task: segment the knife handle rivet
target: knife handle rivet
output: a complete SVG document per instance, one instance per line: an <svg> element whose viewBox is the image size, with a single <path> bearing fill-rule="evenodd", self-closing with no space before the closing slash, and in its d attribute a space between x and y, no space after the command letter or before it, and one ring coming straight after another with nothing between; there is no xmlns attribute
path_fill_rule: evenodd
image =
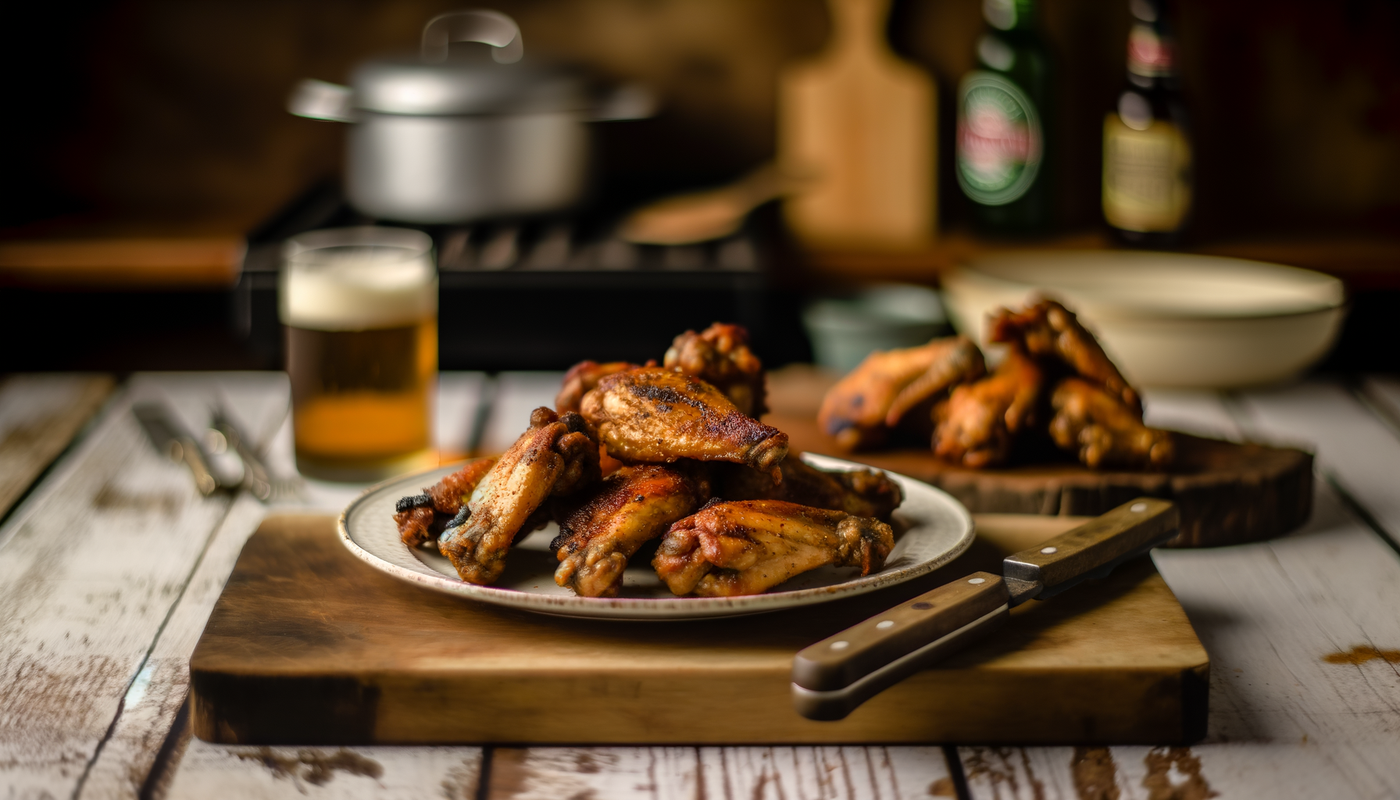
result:
<svg viewBox="0 0 1400 800"><path fill-rule="evenodd" d="M973 578L968 581L969 584L978 585L985 583L985 579L981 578Z"/></svg>
<svg viewBox="0 0 1400 800"><path fill-rule="evenodd" d="M850 644L847 640L839 640L834 642L830 645L831 649L836 650L843 650L848 648Z"/></svg>
<svg viewBox="0 0 1400 800"><path fill-rule="evenodd" d="M1129 510L1133 512L1144 512L1147 508L1147 503L1136 503L1130 506Z"/></svg>
<svg viewBox="0 0 1400 800"><path fill-rule="evenodd" d="M912 608L916 610L926 610L932 608L932 604L925 602L919 602L912 605Z"/></svg>
<svg viewBox="0 0 1400 800"><path fill-rule="evenodd" d="M876 628L879 629L887 629L893 626L894 622L890 620L884 620L877 623Z"/></svg>
<svg viewBox="0 0 1400 800"><path fill-rule="evenodd" d="M1048 547L1044 547L1039 551L1043 554L1053 554L1059 551L1057 548L1052 546Z"/></svg>

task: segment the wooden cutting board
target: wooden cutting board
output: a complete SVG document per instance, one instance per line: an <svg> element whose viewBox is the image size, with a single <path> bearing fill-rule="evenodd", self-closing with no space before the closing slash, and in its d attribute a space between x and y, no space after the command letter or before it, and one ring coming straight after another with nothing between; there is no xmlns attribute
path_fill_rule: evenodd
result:
<svg viewBox="0 0 1400 800"><path fill-rule="evenodd" d="M1098 515L1141 495L1174 500L1181 514L1181 533L1168 546L1211 546L1242 543L1275 537L1301 526L1312 514L1313 455L1301 450L1215 440L1177 433L1178 461L1169 472L1096 471L1071 461L1025 465L998 469L970 469L938 460L927 447L908 447L853 453L842 450L817 424L816 414L826 390L837 380L832 374L808 368L787 368L769 374L769 404L773 411L762 420L788 434L792 451L825 454L904 474L945 490L973 512L1060 515Z"/></svg>
<svg viewBox="0 0 1400 800"><path fill-rule="evenodd" d="M1046 602L1026 602L1000 631L974 648L879 695L841 722L813 722L792 711L789 691L791 659L799 649L919 593L978 569L997 569L1004 554L1028 547L1078 523L1069 517L978 516L979 536L969 552L944 569L917 581L863 597L752 617L683 622L595 622L530 614L444 596L387 577L349 555L336 538L333 516L270 516L246 544L191 658L191 715L196 736L217 743L320 744L421 743L718 743L925 742L994 743L1183 743L1205 735L1209 661L1185 614L1147 558Z"/></svg>

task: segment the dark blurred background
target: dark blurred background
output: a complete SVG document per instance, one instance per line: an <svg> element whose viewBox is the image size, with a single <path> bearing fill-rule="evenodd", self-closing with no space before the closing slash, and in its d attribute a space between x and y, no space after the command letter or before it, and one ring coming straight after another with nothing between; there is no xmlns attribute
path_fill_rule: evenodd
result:
<svg viewBox="0 0 1400 800"><path fill-rule="evenodd" d="M353 64L375 54L415 48L424 20L463 4L434 0L81 0L9 5L1 61L10 77L0 170L0 225L7 240L105 233L196 236L250 231L319 180L334 179L341 167L344 128L293 117L283 107L290 87L304 76L344 82ZM1194 117L1198 197L1193 249L1267 258L1345 273L1361 306L1390 304L1400 286L1396 239L1400 198L1400 3L1379 0L1321 3L1299 0L1183 0L1176 4L1184 91ZM637 200L730 179L773 156L775 78L783 64L821 50L830 24L823 0L499 0L488 4L515 17L531 50L583 63L608 76L643 81L660 91L664 111L655 119L600 127L597 163L609 193ZM1098 235L1102 116L1122 86L1128 11L1124 0L1047 0L1037 6L1060 71L1052 157L1059 181L1058 236ZM57 348L43 358L10 350L1 368L268 366L267 357L242 353L208 322L221 301L212 293L171 288L155 298L64 291L10 281L3 304L7 337L24 336L16 316L79 311L84 325L101 325L104 307L116 321L129 306L133 335L122 348ZM950 179L953 87L974 62L974 43L983 25L978 0L895 0L888 30L894 48L932 73L940 89L940 228L957 234L967 214ZM832 278L795 258L776 272L778 285L798 293ZM871 275L920 279L917 268L872 263ZM161 309L162 323L141 333L154 308ZM783 352L800 359L800 344Z"/></svg>

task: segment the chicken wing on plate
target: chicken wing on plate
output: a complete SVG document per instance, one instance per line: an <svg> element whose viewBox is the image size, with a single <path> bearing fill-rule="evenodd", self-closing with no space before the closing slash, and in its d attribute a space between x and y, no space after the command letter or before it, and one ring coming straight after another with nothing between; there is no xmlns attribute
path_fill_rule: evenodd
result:
<svg viewBox="0 0 1400 800"><path fill-rule="evenodd" d="M467 505L470 515L463 524L448 528L439 539L439 547L465 582L488 586L498 578L505 565L506 554L517 535L532 529L543 519L536 512L550 495L564 496L599 480L598 443L581 416L568 412L560 416L543 406L532 413L529 429L497 460L475 489Z"/></svg>
<svg viewBox="0 0 1400 800"><path fill-rule="evenodd" d="M1109 358L1093 335L1081 325L1074 314L1054 300L1045 299L1019 312L1002 309L991 319L989 340L995 342L1018 343L1031 355L1059 359L1081 377L1105 387L1141 417L1142 406L1139 394L1129 384Z"/></svg>
<svg viewBox="0 0 1400 800"><path fill-rule="evenodd" d="M594 427L610 455L625 463L671 463L684 457L704 461L731 461L779 475L777 467L789 450L787 435L740 412L721 391L699 379L663 368L642 368L605 376L582 400L582 416Z"/></svg>
<svg viewBox="0 0 1400 800"><path fill-rule="evenodd" d="M836 439L838 445L849 450L878 445L885 439L889 431L906 419L927 425L931 406L937 397L957 384L975 380L984 374L985 366L981 352L972 341L963 336L935 340L918 347L873 353L826 394L818 416L820 427ZM916 433L926 438L930 431L926 427Z"/></svg>
<svg viewBox="0 0 1400 800"><path fill-rule="evenodd" d="M721 323L715 323L702 332L687 331L676 337L664 357L663 365L696 377L716 387L729 398L740 412L755 418L761 417L767 411L765 373L761 362L748 347L748 332L743 326Z"/></svg>
<svg viewBox="0 0 1400 800"><path fill-rule="evenodd" d="M691 514L709 498L709 484L702 469L645 465L626 469L607 479L594 491L577 495L557 515L561 532L551 544L561 562L555 573L555 582L585 597L612 597L617 595L628 561L642 544L663 534L671 524Z"/></svg>
<svg viewBox="0 0 1400 800"><path fill-rule="evenodd" d="M862 575L881 569L894 543L891 526L872 518L855 517L839 511L812 508L778 500L717 502L670 526L653 560L654 568L673 593L678 595L729 596L758 594L793 577L826 564L859 567Z"/></svg>
<svg viewBox="0 0 1400 800"><path fill-rule="evenodd" d="M933 451L938 457L976 468L1003 463L1009 454L1016 434L1032 425L1037 415L1045 376L1039 365L1016 346L1012 346L1004 359L993 374L977 382L958 386L936 412L938 421L933 440Z"/></svg>
<svg viewBox="0 0 1400 800"><path fill-rule="evenodd" d="M434 539L448 526L465 520L455 520L466 504L478 484L495 462L495 458L478 458L467 462L461 469L445 477L435 485L425 489L423 494L404 497L398 501L394 518L404 543L412 548Z"/></svg>
<svg viewBox="0 0 1400 800"><path fill-rule="evenodd" d="M873 517L888 522L893 511L903 500L900 486L881 471L870 469L830 472L813 467L792 454L780 463L782 482L774 482L769 474L734 465L716 464L716 495L727 500L781 500L818 508L843 511L854 516Z"/></svg>
<svg viewBox="0 0 1400 800"><path fill-rule="evenodd" d="M1081 462L1092 468L1120 467L1135 468L1164 468L1172 463L1175 453L1174 443L1170 432L1147 427L1143 424L1141 414L1128 406L1115 394L1091 382L1076 378L1067 378L1057 385L1050 399L1054 415L1049 425L1049 431L1056 444L1063 449L1077 454Z"/></svg>
<svg viewBox="0 0 1400 800"><path fill-rule="evenodd" d="M582 398L587 392L592 390L602 378L615 373L638 368L644 366L625 361L599 363L588 359L575 365L566 373L556 400L555 410L561 414L568 411L578 412ZM645 366L655 367L654 359Z"/></svg>

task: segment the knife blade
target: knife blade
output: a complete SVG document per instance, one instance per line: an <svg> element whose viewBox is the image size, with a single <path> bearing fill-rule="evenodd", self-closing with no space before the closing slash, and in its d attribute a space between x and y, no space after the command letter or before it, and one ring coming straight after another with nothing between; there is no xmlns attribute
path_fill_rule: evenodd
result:
<svg viewBox="0 0 1400 800"><path fill-rule="evenodd" d="M1063 534L1003 559L1003 575L979 571L934 589L801 650L793 661L792 684L794 707L803 716L816 720L840 720L872 696L995 630L1009 618L1010 609L1030 599L1047 599L1087 579L1104 577L1117 566L1165 542L1177 532L1179 521L1177 509L1170 501L1143 497L1122 505Z"/></svg>
<svg viewBox="0 0 1400 800"><path fill-rule="evenodd" d="M210 468L209 458L194 438L188 433L164 404L157 402L143 402L132 405L133 413L157 449L176 463L182 463L188 468L194 478L197 490L204 496L209 496L220 487L220 482Z"/></svg>

